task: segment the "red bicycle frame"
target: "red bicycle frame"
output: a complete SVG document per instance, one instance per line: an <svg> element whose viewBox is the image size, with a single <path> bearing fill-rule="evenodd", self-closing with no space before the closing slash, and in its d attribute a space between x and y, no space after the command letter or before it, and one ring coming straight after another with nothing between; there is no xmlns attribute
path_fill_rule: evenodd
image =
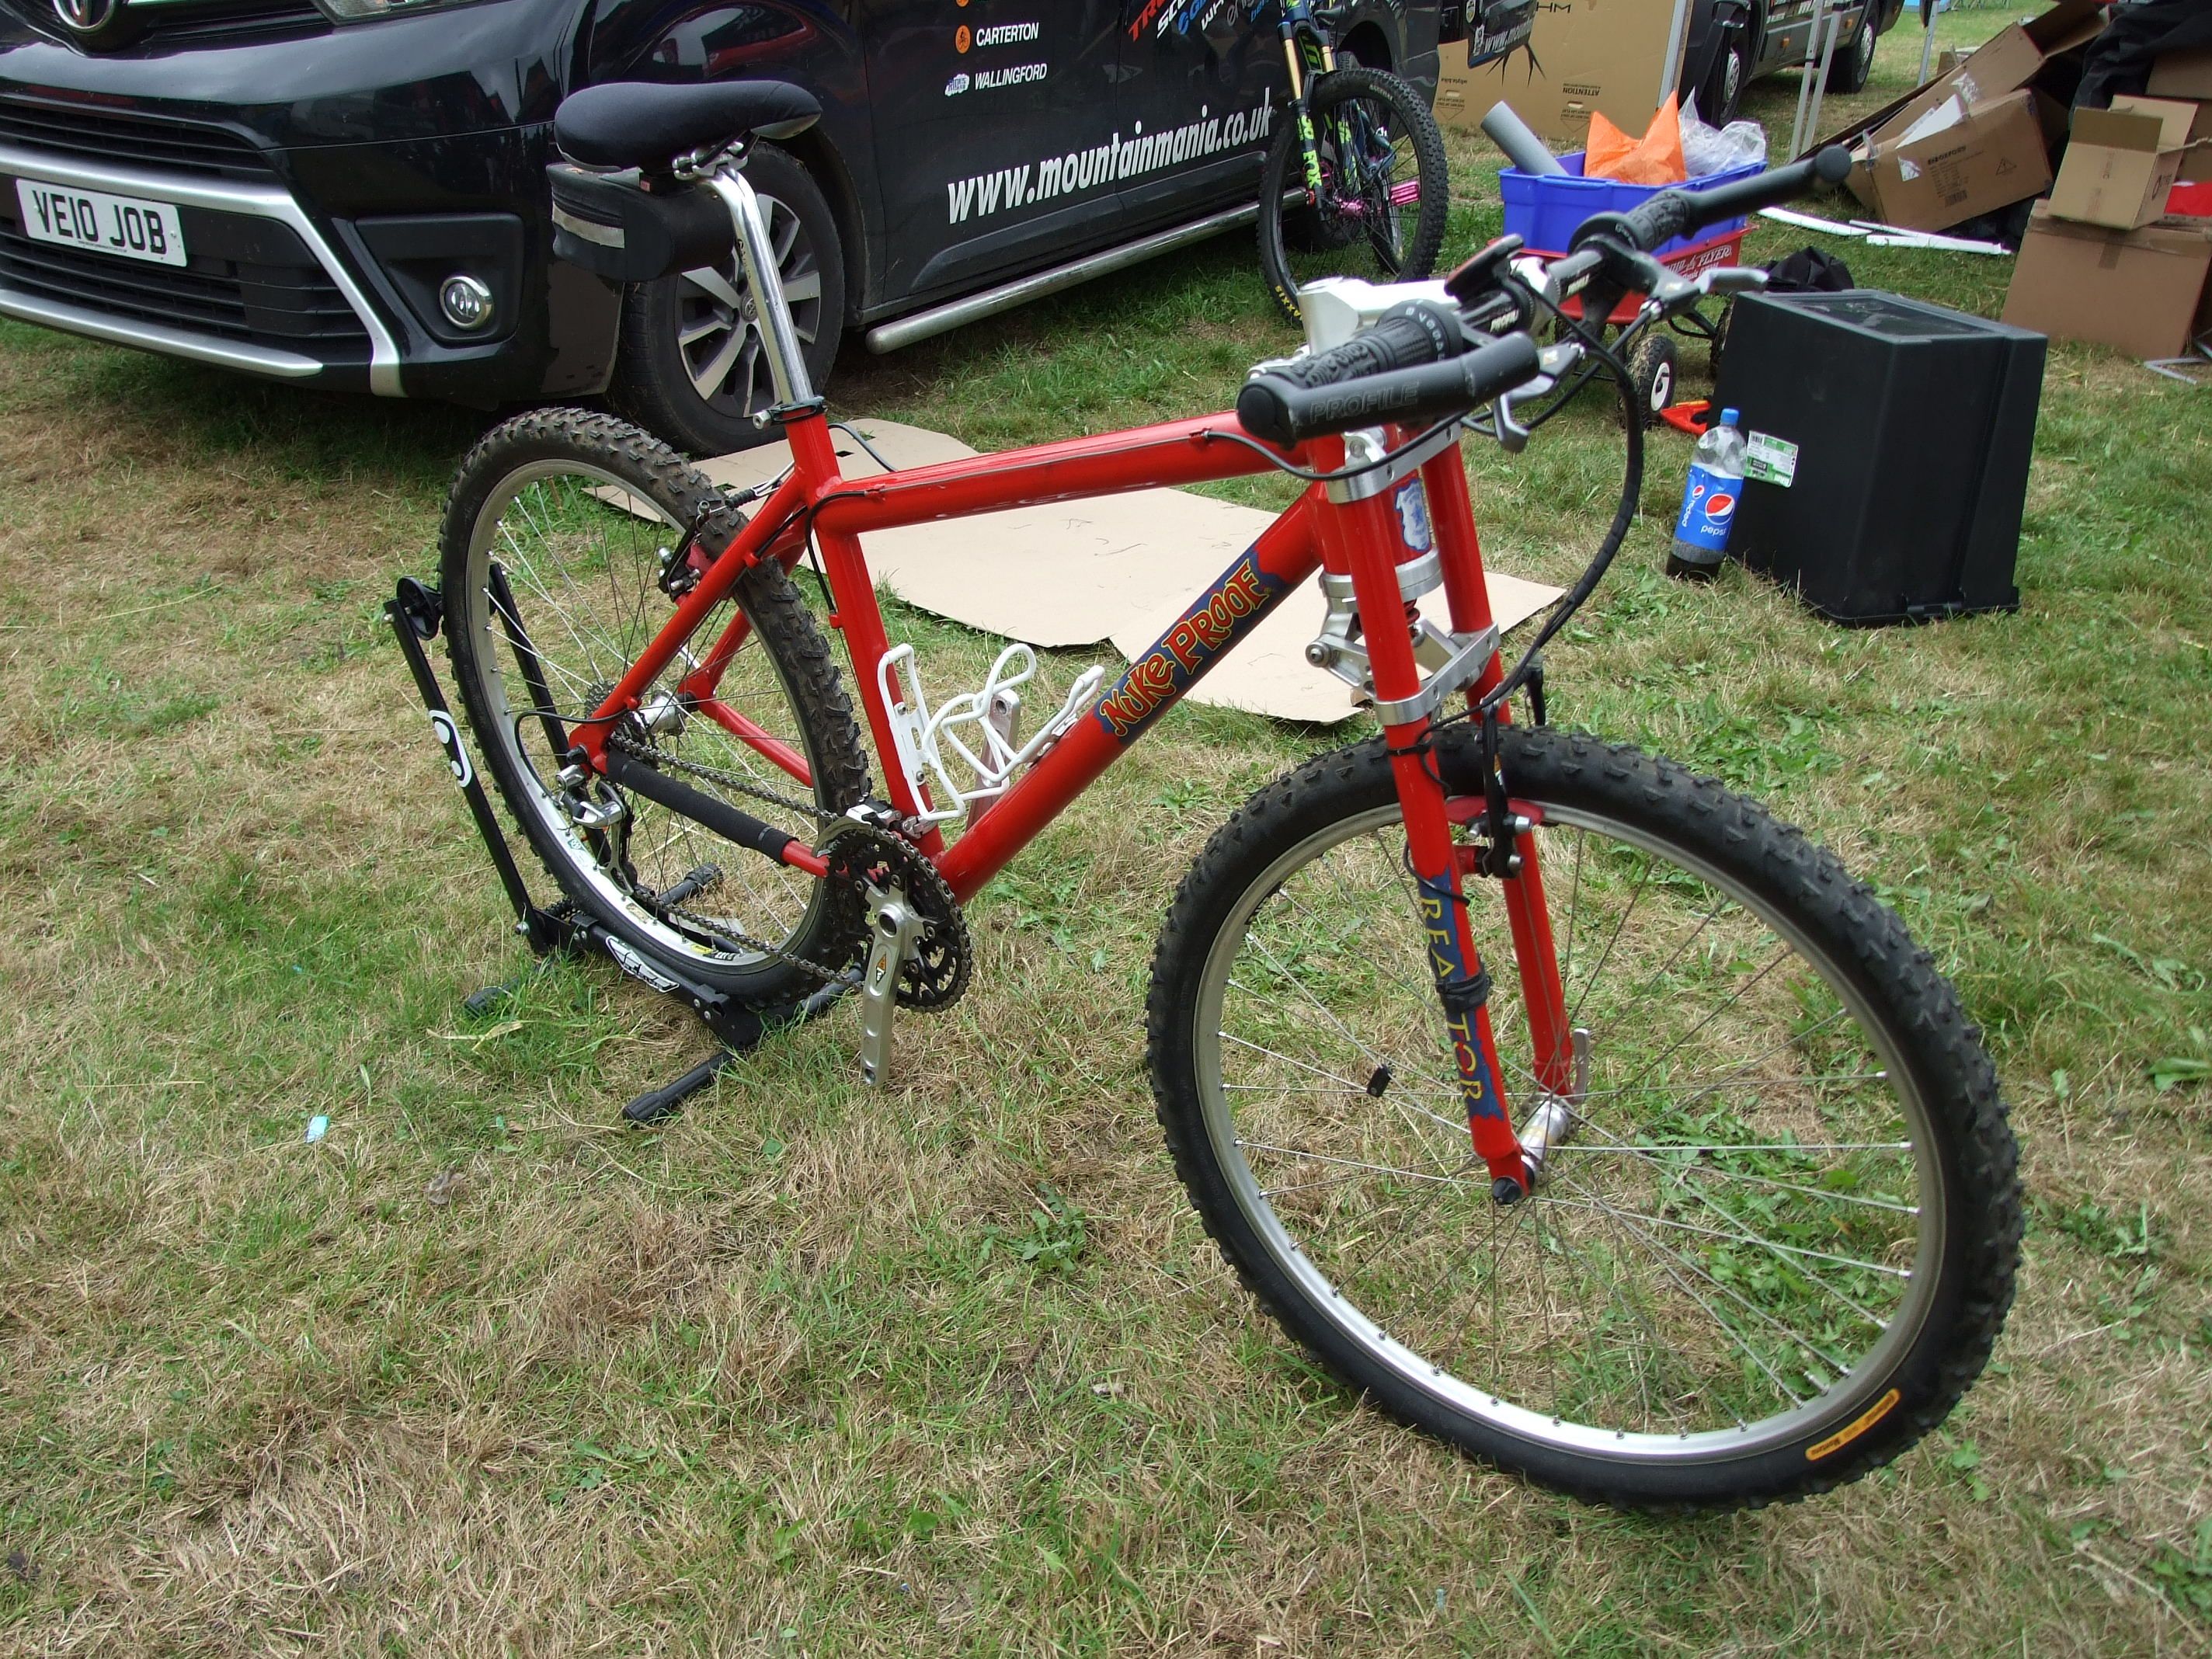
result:
<svg viewBox="0 0 2212 1659"><path fill-rule="evenodd" d="M842 476L826 419L817 410L787 425L794 466L688 595L606 699L570 736L599 767L611 723L634 709L750 567L770 558L793 568L814 539L830 585L830 624L844 635L867 723L893 804L908 817L929 810L927 791L902 766L876 668L890 647L859 538L871 532L1011 508L1260 473L1272 465L1227 413L848 480ZM968 901L1318 567L1350 581L1362 617L1402 615L1397 567L1413 556L1390 492L1340 502L1316 483L1267 528L1085 712L949 845L933 827L920 842L960 900ZM1449 801L1428 744L1431 715L1384 724L1435 979L1445 1006L1475 1150L1498 1179L1528 1183L1509 1110L1483 989L1487 983L1462 896L1474 849L1454 840L1451 822L1470 817L1466 800ZM1534 1057L1528 1075L1547 1094L1570 1091L1571 1032L1534 846L1524 839L1519 870L1502 881ZM1492 625L1467 478L1454 444L1418 468L1454 634L1476 635ZM720 699L720 679L744 640L748 623L739 611L678 685L702 713L799 782L811 784L804 757ZM1364 635L1378 705L1414 698L1423 683L1407 629L1382 626ZM1312 471L1342 467L1344 442L1327 438L1300 447L1290 459ZM1495 651L1469 690L1476 698L1500 683L1503 667ZM785 860L819 877L823 860L794 841Z"/></svg>

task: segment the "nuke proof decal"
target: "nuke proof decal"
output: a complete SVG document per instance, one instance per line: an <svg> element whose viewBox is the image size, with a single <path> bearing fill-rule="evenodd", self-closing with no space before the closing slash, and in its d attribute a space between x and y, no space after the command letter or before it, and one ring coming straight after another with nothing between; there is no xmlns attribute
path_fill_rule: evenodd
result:
<svg viewBox="0 0 2212 1659"><path fill-rule="evenodd" d="M1139 124L1136 135L1127 139L1117 131L1108 141L1060 155L947 183L949 222L953 224L1111 185L1117 181L1186 165L1193 161L1264 142L1271 131L1273 114L1271 91L1257 107L1215 118L1202 106L1198 120L1146 135ZM979 73L974 84L986 84Z"/></svg>
<svg viewBox="0 0 2212 1659"><path fill-rule="evenodd" d="M1093 713L1109 734L1126 744L1139 735L1170 702L1190 686L1287 591L1287 584L1259 567L1255 552L1248 550L1133 665L1097 704Z"/></svg>

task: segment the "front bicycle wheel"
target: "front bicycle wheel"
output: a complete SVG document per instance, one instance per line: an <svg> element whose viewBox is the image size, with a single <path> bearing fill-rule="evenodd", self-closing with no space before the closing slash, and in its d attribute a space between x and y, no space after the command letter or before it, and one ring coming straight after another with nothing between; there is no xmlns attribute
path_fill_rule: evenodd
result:
<svg viewBox="0 0 2212 1659"><path fill-rule="evenodd" d="M1727 1507L1821 1491L1888 1461L1942 1419L1982 1368L2009 1303L2021 1229L2014 1147L1991 1068L1952 990L1884 906L1806 838L1707 779L1587 738L1507 728L1502 758L1510 793L1529 816L1576 1054L1535 1055L1501 884L1468 878L1469 919L1489 971L1504 1085L1525 1141L1540 1111L1560 1127L1530 1196L1502 1208L1472 1147L1413 897L1396 791L1379 740L1318 759L1261 792L1215 837L1181 887L1158 949L1149 1012L1151 1063L1161 1118L1182 1177L1209 1231L1261 1304L1333 1372L1403 1420L1548 1486L1626 1505ZM1465 727L1439 733L1435 753L1459 820L1481 822L1480 767ZM1573 1083L1546 1097L1535 1073Z"/></svg>
<svg viewBox="0 0 2212 1659"><path fill-rule="evenodd" d="M840 969L857 949L860 898L852 883L820 880L725 840L705 825L594 777L574 787L561 782L570 726L597 708L675 611L661 580L669 561L684 557L693 526L715 547L738 524L713 484L657 441L623 421L556 409L520 416L490 433L465 460L450 494L441 535L441 587L459 694L488 769L528 840L566 894L647 960L757 1006L808 990L821 981L790 957ZM791 580L770 562L748 571L612 738L639 758L812 846L823 817L840 813L865 796L867 774L851 710L826 646ZM744 635L710 698L681 685L739 617Z"/></svg>
<svg viewBox="0 0 2212 1659"><path fill-rule="evenodd" d="M1308 204L1304 152L1295 122L1279 131L1263 171L1257 228L1262 267L1278 305L1292 323L1302 323L1299 286L1324 275L1349 275L1383 283L1423 279L1431 275L1444 235L1449 192L1443 140L1431 114L1410 84L1386 71L1355 67L1334 70L1315 82L1308 101L1322 182L1317 198Z"/></svg>

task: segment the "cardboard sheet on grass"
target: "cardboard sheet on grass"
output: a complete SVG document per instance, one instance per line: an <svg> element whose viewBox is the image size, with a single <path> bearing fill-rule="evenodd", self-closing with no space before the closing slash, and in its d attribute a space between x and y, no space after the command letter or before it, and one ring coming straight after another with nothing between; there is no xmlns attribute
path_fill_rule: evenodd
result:
<svg viewBox="0 0 2212 1659"><path fill-rule="evenodd" d="M863 539L872 574L903 600L973 628L1045 648L1110 643L1133 660L1174 623L1189 601L1258 538L1273 515L1180 490L1157 489L874 532ZM1197 702L1309 722L1337 723L1354 713L1344 683L1305 662L1304 649L1318 631L1325 606L1316 579L1288 599L1189 694ZM891 465L903 469L963 458L976 453L951 436L894 422L854 422ZM1501 629L1515 627L1557 599L1561 589L1492 573L1488 577L1491 605ZM717 484L746 486L774 477L788 465L788 451L780 443L708 461L701 468ZM845 433L834 434L845 475L861 477L880 471ZM1422 602L1440 625L1448 625L1440 591Z"/></svg>

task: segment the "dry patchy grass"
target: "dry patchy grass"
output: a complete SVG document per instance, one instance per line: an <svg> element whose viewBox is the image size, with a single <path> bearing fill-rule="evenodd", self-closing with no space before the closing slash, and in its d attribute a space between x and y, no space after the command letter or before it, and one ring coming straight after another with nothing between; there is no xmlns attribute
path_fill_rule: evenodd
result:
<svg viewBox="0 0 2212 1659"><path fill-rule="evenodd" d="M1747 580L1686 592L1655 574L1673 479L1662 467L1625 568L1553 657L1557 717L1674 753L1771 799L1878 879L1963 987L2018 1103L2035 1213L2021 1302L1991 1373L1946 1431L1892 1471L1805 1507L1695 1522L1613 1516L1526 1490L1407 1434L1342 1396L1254 1314L1189 1218L1153 1128L1139 1059L1143 963L1176 875L1235 802L1326 737L1182 709L978 904L979 988L946 1018L905 1023L900 1083L879 1097L855 1086L848 1013L766 1050L662 1133L618 1130L614 1106L699 1052L695 1027L591 968L549 969L489 1027L460 1018L461 996L518 967L490 882L374 611L394 574L427 568L439 489L477 420L440 410L326 401L9 327L0 331L0 680L12 710L0 823L8 1093L0 1109L0 1645L27 1652L2201 1652L2212 1632L2204 1092L2154 1091L2145 1061L2208 1051L2212 796L2200 731L2212 681L2203 400L2088 351L2054 353L2024 544L2022 614L1912 632L1838 633ZM1243 249L1223 246L840 377L844 407L920 418L993 445L1218 404L1250 360L1282 344ZM1615 456L1595 407L1520 462L1471 456L1498 563L1560 579L1579 562ZM1965 262L1893 255L1861 275L1990 310L2002 277ZM984 642L903 612L897 622L957 678ZM1494 191L1468 149L1463 241L1495 223Z"/></svg>

